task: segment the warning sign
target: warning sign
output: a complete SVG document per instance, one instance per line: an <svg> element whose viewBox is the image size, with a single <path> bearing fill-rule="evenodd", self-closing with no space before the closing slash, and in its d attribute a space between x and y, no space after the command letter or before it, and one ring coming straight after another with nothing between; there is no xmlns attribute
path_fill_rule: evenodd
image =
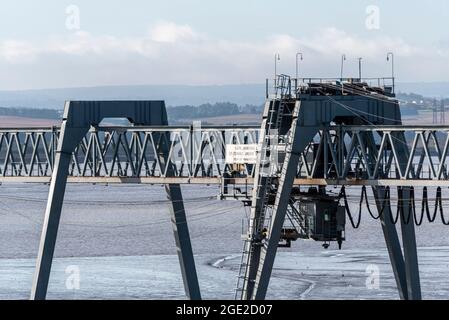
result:
<svg viewBox="0 0 449 320"><path fill-rule="evenodd" d="M229 164L255 164L257 161L257 144L226 144L226 157L225 161Z"/></svg>

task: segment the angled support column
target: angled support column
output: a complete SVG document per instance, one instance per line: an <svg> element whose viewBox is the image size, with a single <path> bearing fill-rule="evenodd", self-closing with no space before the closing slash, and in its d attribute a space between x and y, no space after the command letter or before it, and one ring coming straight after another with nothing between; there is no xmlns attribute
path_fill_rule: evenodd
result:
<svg viewBox="0 0 449 320"><path fill-rule="evenodd" d="M31 299L38 300L44 300L46 296L52 263L56 241L68 174L68 171L73 151L83 136L87 133L87 129L79 129L67 128L65 120L62 125L58 149L56 153L54 170L53 170L48 199L44 220L36 266L32 287L31 295Z"/></svg>
<svg viewBox="0 0 449 320"><path fill-rule="evenodd" d="M273 215L270 222L270 227L266 243L262 246L259 259L259 267L257 271L252 298L254 300L261 300L265 299L266 294L273 267L278 245L280 240L282 226L283 226L289 200L294 179L299 160L299 154L287 153L282 172L273 210Z"/></svg>
<svg viewBox="0 0 449 320"><path fill-rule="evenodd" d="M410 193L411 195L410 187L404 187L402 193L403 214L400 215L402 239L405 268L405 274L407 286L407 300L422 300L420 283L419 266L417 252L416 239L414 227L414 218L410 206Z"/></svg>
<svg viewBox="0 0 449 320"><path fill-rule="evenodd" d="M176 247L182 275L185 292L188 299L195 300L200 300L201 298L199 284L196 270L191 242L183 200L180 184L166 184L165 188L170 204L169 208ZM159 162L162 168L167 168L166 172L168 176L173 176L175 171L174 165L168 157L169 151L169 147L167 144L170 140L169 133L161 133L166 135L164 139L160 139L161 143L158 149L158 154Z"/></svg>
<svg viewBox="0 0 449 320"><path fill-rule="evenodd" d="M380 219L382 228L392 267L399 293L400 298L404 300L417 300L421 299L421 293L416 241L414 226L414 218L410 206L410 187L404 187L402 190L402 199L401 203L403 210L400 216L401 225L402 247L402 251L398 235L396 226L392 221L391 205L387 205L383 209L383 201L385 198L385 187L373 187L373 193L375 198L378 211L383 213ZM394 146L397 151L399 169L405 173L409 152L404 133L392 134ZM369 153L377 154L377 149L375 148L374 137L371 135L366 137L369 145L371 149Z"/></svg>
<svg viewBox="0 0 449 320"><path fill-rule="evenodd" d="M165 189L168 197L171 201L170 208L171 219L177 251L186 295L188 299L195 300L200 300L201 296L200 291L190 238L186 215L182 196L180 184L171 184L169 185L165 185Z"/></svg>
<svg viewBox="0 0 449 320"><path fill-rule="evenodd" d="M272 112L278 102L274 100L267 100L265 104L258 144L257 161L255 167L254 182L253 186L251 207L247 239L244 245L244 251L243 255L248 254L248 256L243 263L248 265L243 266L245 269L243 276L243 282L241 296L241 300L250 300L254 289L254 285L260 259L261 244L259 240L255 241L259 237L261 227L263 223L264 198L266 197L268 177L264 175L264 167L267 163L262 163L267 156L263 151L269 131L270 125L270 120L273 116Z"/></svg>
<svg viewBox="0 0 449 320"><path fill-rule="evenodd" d="M386 192L386 187L372 187L375 202L378 212L383 212L379 219L381 224L382 230L390 260L400 299L404 300L408 299L405 264L396 226L393 222L391 207L391 203L384 203ZM366 133L363 137L366 141L367 146L369 150L369 155L373 157L378 153L373 133ZM376 159L374 158L370 158L371 163L375 163Z"/></svg>
<svg viewBox="0 0 449 320"><path fill-rule="evenodd" d="M380 218L383 233L391 264L396 282L399 293L400 299L404 300L408 300L408 295L406 278L406 274L403 255L401 249L401 245L398 236L396 225L392 221L392 217L391 206L387 203L383 209L383 201L385 198L385 187L373 187L373 192L378 212L383 212Z"/></svg>
<svg viewBox="0 0 449 320"><path fill-rule="evenodd" d="M404 187L402 190L402 195L403 199L402 203L403 207L403 213L400 218L401 222L401 230L405 269L407 288L407 300L421 300L421 293L418 258L415 231L414 218L410 206L410 201L411 187ZM397 151L398 151L398 159L400 170L405 173L409 156L410 154L404 132L399 132L397 133L392 133L392 137ZM414 175L414 171L409 174Z"/></svg>

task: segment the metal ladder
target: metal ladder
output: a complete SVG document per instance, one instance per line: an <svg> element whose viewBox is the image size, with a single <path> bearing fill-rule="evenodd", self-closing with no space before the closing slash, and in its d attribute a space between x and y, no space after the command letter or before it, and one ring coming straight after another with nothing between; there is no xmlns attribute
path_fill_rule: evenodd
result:
<svg viewBox="0 0 449 320"><path fill-rule="evenodd" d="M272 194L273 179L278 177L278 173L269 172L267 176L259 175L258 180L258 193L256 196L256 200L263 198L259 210L259 216L252 226L248 220L248 225L250 232L244 241L235 295L236 300L239 294L243 295L243 285L245 281L249 281L249 271L248 269L251 256L255 246L262 245L262 233L266 223L266 216L269 205L269 201ZM275 139L279 140L279 129L281 128L287 99L291 97L291 81L289 76L283 75L279 75L276 81L276 85L275 90L276 94L276 98L271 101L269 108L267 123L266 127L261 129L266 131L265 132L261 153L260 165L262 167L270 163L268 156L270 153L270 140L274 137ZM271 132L277 129L277 133L273 136Z"/></svg>
<svg viewBox="0 0 449 320"><path fill-rule="evenodd" d="M304 214L300 214L300 210L294 208L294 203L292 199L290 199L289 207L288 208L286 214L286 218L291 224L291 226L295 228L301 236L302 235L307 236L308 234L308 229L306 226L305 216Z"/></svg>

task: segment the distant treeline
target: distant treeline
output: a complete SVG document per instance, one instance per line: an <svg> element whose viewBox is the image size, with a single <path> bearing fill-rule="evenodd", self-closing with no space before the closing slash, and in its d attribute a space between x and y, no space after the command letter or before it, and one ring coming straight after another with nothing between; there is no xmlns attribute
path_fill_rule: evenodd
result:
<svg viewBox="0 0 449 320"><path fill-rule="evenodd" d="M435 100L440 103L441 103L442 100L445 104L449 104L449 98L443 97L441 97L437 99L433 97L427 97L419 94L413 93L404 93L400 92L396 95L398 99L407 101L411 102L413 101L418 102L422 101L424 102L433 103Z"/></svg>
<svg viewBox="0 0 449 320"><path fill-rule="evenodd" d="M264 105L248 105L240 106L234 103L228 102L219 102L214 104L208 103L197 106L192 105L168 106L167 111L169 120L177 122L185 120L189 120L199 118L206 118L246 114L262 114ZM10 116L34 118L47 119L61 119L62 114L62 110L18 107L0 107L0 116ZM402 112L405 114L416 114L418 110L431 107L434 103L434 99L415 94L409 94L399 93L398 97L401 101ZM445 99L446 105L449 104L449 99Z"/></svg>
<svg viewBox="0 0 449 320"><path fill-rule="evenodd" d="M426 97L422 95L413 93L404 93L398 92L397 97L400 101L402 107L411 108L418 110L424 110L433 109L434 105L439 106L443 103L445 106L449 105L449 99L444 97L437 99L430 97Z"/></svg>
<svg viewBox="0 0 449 320"><path fill-rule="evenodd" d="M167 110L169 119L173 120L202 118L224 116L230 115L247 114L258 114L262 112L263 106L250 105L240 106L236 104L228 102L222 102L213 104L208 103L197 106L188 105L168 107Z"/></svg>
<svg viewBox="0 0 449 320"><path fill-rule="evenodd" d="M30 118L49 119L60 119L63 111L51 109L38 109L32 108L10 107L0 107L0 116L5 116L26 117Z"/></svg>

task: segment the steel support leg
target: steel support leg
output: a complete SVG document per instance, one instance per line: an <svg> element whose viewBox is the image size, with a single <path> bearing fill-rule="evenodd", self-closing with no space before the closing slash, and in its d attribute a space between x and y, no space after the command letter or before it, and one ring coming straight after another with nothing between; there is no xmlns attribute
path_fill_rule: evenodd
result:
<svg viewBox="0 0 449 320"><path fill-rule="evenodd" d="M245 268L244 281L242 289L242 300L250 300L253 292L255 279L257 274L258 265L260 259L261 243L249 240L245 244L245 252L249 253L248 261L249 267ZM250 238L253 238L259 228L258 225L264 222L259 221L263 204L263 200L266 195L266 189L259 186L257 181L253 189L254 194L252 198L257 200L252 202L251 215L249 222ZM260 181L260 186L266 185L267 177L255 175L258 181ZM260 170L260 161L257 165L257 170ZM261 172L257 173L261 175Z"/></svg>
<svg viewBox="0 0 449 320"><path fill-rule="evenodd" d="M262 248L260 258L260 262L254 286L253 297L254 300L261 300L265 299L266 294L274 263L275 257L281 234L281 230L284 223L285 217L293 183L297 167L298 167L299 155L295 154L290 154L288 162L287 160L283 166L281 179L279 184L272 216L267 242Z"/></svg>
<svg viewBox="0 0 449 320"><path fill-rule="evenodd" d="M176 245L185 291L187 298L194 300L200 300L201 298L199 285L195 265L186 216L183 201L180 185L178 184L171 184L169 185L165 185L165 189L168 197L171 202L170 207L171 218Z"/></svg>
<svg viewBox="0 0 449 320"><path fill-rule="evenodd" d="M187 221L183 200L180 184L169 184L164 186L170 202L170 211L173 230L183 281L186 296L190 299L195 300L200 300L201 298L200 290L194 259L190 236ZM162 141L158 147L158 156L160 165L164 168L166 168L166 174L169 176L174 176L176 170L169 156L169 148L168 144L170 140L170 134L168 132L160 134L165 135L165 139L160 139L156 138L157 141Z"/></svg>
<svg viewBox="0 0 449 320"><path fill-rule="evenodd" d="M401 215L401 227L402 241L404 257L406 277L408 297L409 300L421 300L421 292L417 251L414 220L413 214L410 209L410 187L404 187L402 192L403 202L403 215ZM407 165L407 161L410 156L410 154L404 133L399 133L393 134L392 132L392 138L393 136L398 152L398 158L399 166L403 174L405 173Z"/></svg>
<svg viewBox="0 0 449 320"><path fill-rule="evenodd" d="M279 101L271 100L266 100L258 145L258 151L257 160L254 177L254 185L252 195L251 211L248 229L249 231L248 235L249 239L246 241L243 255L248 254L246 261L242 260L243 264L247 264L240 267L246 268L243 278L243 283L241 296L242 300L248 300L252 299L258 270L260 262L260 256L263 244L261 243L260 234L264 225L265 215L267 208L264 202L271 185L268 185L269 179L266 175L272 172L264 172L267 168L263 162L266 156L264 149L267 143L266 136L270 134L269 130L273 121L274 111L279 105Z"/></svg>
<svg viewBox="0 0 449 320"><path fill-rule="evenodd" d="M258 145L257 162L255 166L254 183L252 193L252 198L250 216L248 228L248 235L249 239L246 241L243 255L248 254L246 261L242 261L245 266L240 266L245 268L245 271L243 275L243 282L241 296L241 300L250 300L252 296L260 258L261 244L259 241L254 241L254 238L258 237L260 232L260 225L263 225L262 210L264 210L264 200L266 196L267 188L267 178L263 173L264 168L262 161L266 155L263 154L263 150L266 143L266 135L269 134L268 130L270 126L268 118L272 116L270 112L277 102L273 100L267 100L265 104Z"/></svg>
<svg viewBox="0 0 449 320"><path fill-rule="evenodd" d="M400 203L403 207L403 213L400 217L401 225L402 244L403 250L401 250L401 245L398 236L396 227L392 220L392 214L390 205L386 203L381 219L381 223L391 263L399 293L400 299L412 300L421 299L421 294L415 233L414 229L413 214L410 209L410 187L405 187L402 192L403 201ZM409 152L404 134L396 134L393 141L398 151L398 157L400 169L405 173ZM378 212L382 211L385 194L385 187L373 187L373 192L376 202ZM367 136L368 144L371 148L370 153L377 155L373 135Z"/></svg>
<svg viewBox="0 0 449 320"><path fill-rule="evenodd" d="M399 293L400 299L408 299L406 276L403 255L401 249L401 245L398 236L396 226L392 221L392 217L391 208L389 203L386 203L384 208L385 191L385 187L373 187L373 192L378 212L382 212L380 219L383 233L393 271Z"/></svg>
<svg viewBox="0 0 449 320"><path fill-rule="evenodd" d="M37 260L36 269L32 286L31 299L42 300L46 298L47 290L56 241L62 207L66 184L68 170L71 155L58 153L56 156L56 163L55 167L56 177L51 181L47 206L43 227Z"/></svg>
<svg viewBox="0 0 449 320"><path fill-rule="evenodd" d="M73 151L75 147L87 130L83 129L66 129L64 121L61 129L60 140L57 153L56 152L55 161L44 220L43 227L36 264L36 268L33 281L31 293L31 299L42 300L46 298L46 296L51 269L55 246L63 202L66 186L68 171Z"/></svg>
<svg viewBox="0 0 449 320"><path fill-rule="evenodd" d="M421 300L421 292L418 260L417 253L416 239L414 227L414 219L412 211L410 209L410 187L403 187L403 215L400 216L401 222L401 228L403 249L405 266L405 271L407 287L408 300Z"/></svg>

